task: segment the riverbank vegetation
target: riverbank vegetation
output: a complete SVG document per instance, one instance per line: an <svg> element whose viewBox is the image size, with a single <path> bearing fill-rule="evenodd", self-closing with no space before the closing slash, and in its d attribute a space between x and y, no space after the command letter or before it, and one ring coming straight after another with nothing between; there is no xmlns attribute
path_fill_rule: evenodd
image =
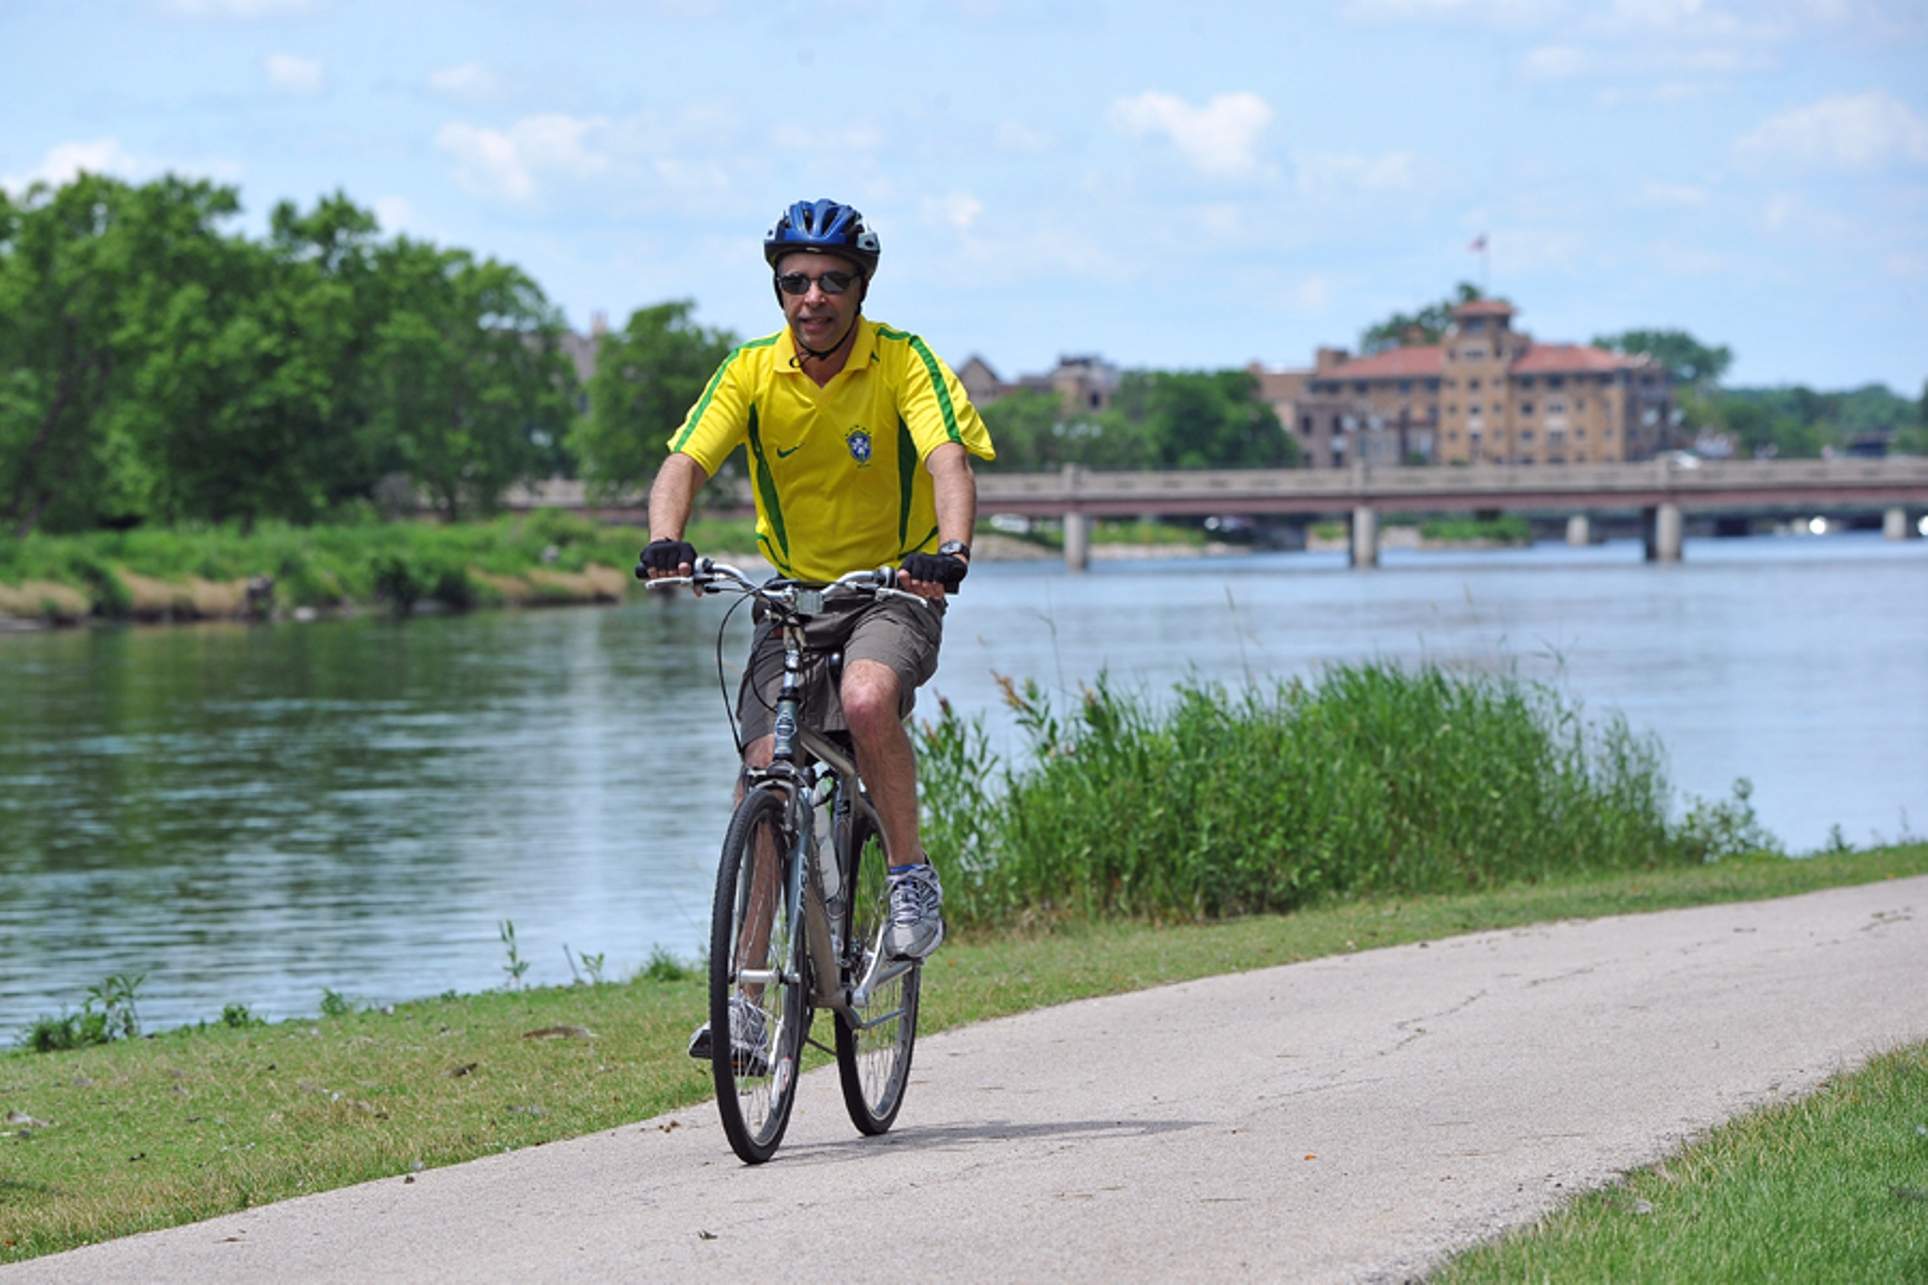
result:
<svg viewBox="0 0 1928 1285"><path fill-rule="evenodd" d="M66 1052L0 1054L0 1148L8 1181L0 1185L0 1263L313 1192L617 1127L703 1102L712 1092L706 1071L682 1051L704 1004L701 978L661 959L629 982L499 991L375 1007L335 995L324 1017L258 1025L239 1002L211 1024ZM1574 873L1477 892L1368 898L1205 925L1110 921L1062 923L1053 931L966 931L931 961L919 1030L925 1033L1048 1005L1224 973L1487 929L1759 898L1928 873L1928 844L1793 860L1764 856L1640 871Z"/></svg>
<svg viewBox="0 0 1928 1285"><path fill-rule="evenodd" d="M1074 697L1055 702L1032 684L1005 683L1006 697L1029 746L1011 763L992 754L984 717L961 717L947 706L920 730L920 770L933 850L961 854L946 870L947 913L963 924L988 926L1115 917L1186 920L1287 911L1327 898L1432 893L1497 886L1580 871L1684 867L1774 846L1747 804L1745 784L1731 802L1696 805L1677 821L1660 746L1614 717L1594 722L1552 688L1504 677L1364 664L1333 667L1315 679L1231 691L1214 684L1187 681L1164 703L1099 682Z"/></svg>
<svg viewBox="0 0 1928 1285"><path fill-rule="evenodd" d="M302 609L331 610L380 607L405 612L430 599L448 608L619 600L628 584L641 539L636 529L608 526L556 512L473 523L369 522L302 527L266 522L245 533L235 526L194 526L177 529L140 528L0 541L0 613L64 624L84 619L153 620L259 616Z"/></svg>

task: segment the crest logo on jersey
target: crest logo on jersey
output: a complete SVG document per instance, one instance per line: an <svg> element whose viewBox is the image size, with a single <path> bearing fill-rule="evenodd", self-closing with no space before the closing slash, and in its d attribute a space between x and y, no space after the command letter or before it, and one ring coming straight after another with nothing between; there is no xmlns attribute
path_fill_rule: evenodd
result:
<svg viewBox="0 0 1928 1285"><path fill-rule="evenodd" d="M860 468L868 466L873 456L873 444L871 436L867 430L860 426L853 426L845 435L846 444L853 459Z"/></svg>

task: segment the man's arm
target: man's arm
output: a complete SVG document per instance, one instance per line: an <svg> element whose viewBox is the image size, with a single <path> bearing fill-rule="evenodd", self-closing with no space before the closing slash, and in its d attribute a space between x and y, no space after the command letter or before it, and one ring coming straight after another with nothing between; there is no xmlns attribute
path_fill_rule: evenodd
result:
<svg viewBox="0 0 1928 1285"><path fill-rule="evenodd" d="M939 545L952 540L968 544L975 527L976 499L975 479L965 447L955 443L946 443L933 450L926 459L925 466L933 478L933 497L938 520ZM903 570L899 578L904 589L940 601L946 596L942 581L916 579ZM968 555L958 558L968 567Z"/></svg>
<svg viewBox="0 0 1928 1285"><path fill-rule="evenodd" d="M695 495L707 479L706 471L688 455L673 451L667 458L654 479L649 498L649 527L652 544L658 541L680 541L690 516ZM690 562L681 562L676 572L649 570L650 579L673 575L689 576L694 568Z"/></svg>
<svg viewBox="0 0 1928 1285"><path fill-rule="evenodd" d="M938 520L939 542L956 541L969 543L975 527L976 495L975 480L968 453L963 446L953 443L940 446L930 453L925 464L933 479L933 496Z"/></svg>

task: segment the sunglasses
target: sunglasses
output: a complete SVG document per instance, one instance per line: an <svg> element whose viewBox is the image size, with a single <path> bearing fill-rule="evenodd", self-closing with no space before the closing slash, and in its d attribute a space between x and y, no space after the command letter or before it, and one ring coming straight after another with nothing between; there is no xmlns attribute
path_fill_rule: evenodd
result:
<svg viewBox="0 0 1928 1285"><path fill-rule="evenodd" d="M845 292L859 279L857 273L838 271L829 271L815 277L796 272L780 274L775 277L776 285L783 293L795 296L802 296L808 292L812 284L819 285L825 295L840 295Z"/></svg>

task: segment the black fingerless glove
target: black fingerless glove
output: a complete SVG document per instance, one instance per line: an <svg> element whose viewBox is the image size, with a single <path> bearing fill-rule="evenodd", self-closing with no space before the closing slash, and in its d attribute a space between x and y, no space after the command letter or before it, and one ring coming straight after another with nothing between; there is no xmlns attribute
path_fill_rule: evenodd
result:
<svg viewBox="0 0 1928 1285"><path fill-rule="evenodd" d="M692 544L688 540L654 539L642 550L635 574L638 579L646 579L651 572L673 576L679 574L682 565L688 563L693 569L696 564L697 554Z"/></svg>
<svg viewBox="0 0 1928 1285"><path fill-rule="evenodd" d="M902 559L901 570L914 580L941 583L947 591L956 591L968 572L968 561L953 554L937 554L913 553Z"/></svg>

